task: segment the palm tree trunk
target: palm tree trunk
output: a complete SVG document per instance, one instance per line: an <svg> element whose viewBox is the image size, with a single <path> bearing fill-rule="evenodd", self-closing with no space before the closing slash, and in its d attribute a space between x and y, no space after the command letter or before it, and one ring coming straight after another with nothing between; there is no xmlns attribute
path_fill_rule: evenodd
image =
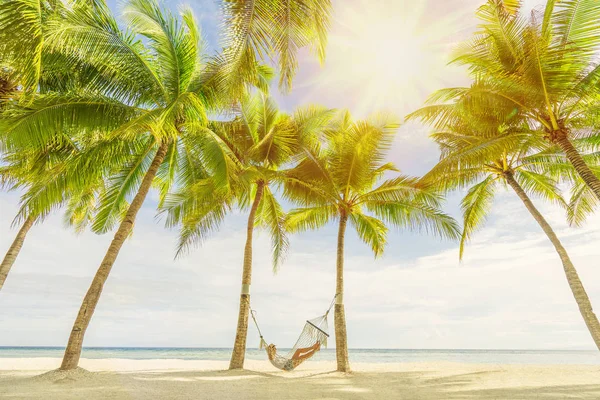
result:
<svg viewBox="0 0 600 400"><path fill-rule="evenodd" d="M345 311L343 302L344 290L343 273L344 275L344 241L348 215L341 213L339 225L337 247L336 280L336 302L334 312L336 343L336 350L337 370L343 372L350 372L347 342L347 333L346 326Z"/></svg>
<svg viewBox="0 0 600 400"><path fill-rule="evenodd" d="M251 282L252 266L252 247L253 233L256 213L264 192L264 182L260 181L257 184L257 189L247 222L247 238L244 251L243 269L242 278L242 290L240 296L240 300L238 320L236 334L232 356L230 362L229 369L241 369L244 365L250 304L250 295L249 291Z"/></svg>
<svg viewBox="0 0 600 400"><path fill-rule="evenodd" d="M600 180L589 167L585 162L582 157L566 135L564 134L559 136L554 141L563 151L568 159L575 169L578 174L599 200L600 200Z"/></svg>
<svg viewBox="0 0 600 400"><path fill-rule="evenodd" d="M130 205L124 218L119 227L85 296L73 326L60 369L69 370L77 367L80 358L84 336L100 297L103 287L114 264L124 242L132 231L135 219L150 189L159 167L163 162L169 146L169 142L164 142L160 146L149 168L144 177L136 195Z"/></svg>
<svg viewBox="0 0 600 400"><path fill-rule="evenodd" d="M570 259L565 249L552 229L545 219L535 207L525 192L510 173L505 175L507 182L514 190L543 230L554 246L561 259L566 277L571 290L575 298L581 314L596 345L600 350L600 324L597 317L594 312L589 298L575 268Z"/></svg>
<svg viewBox="0 0 600 400"><path fill-rule="evenodd" d="M27 234L30 229L35 221L35 218L30 215L26 219L16 236L12 244L6 254L0 266L0 289L1 291L6 280L7 276L19 253L22 247Z"/></svg>

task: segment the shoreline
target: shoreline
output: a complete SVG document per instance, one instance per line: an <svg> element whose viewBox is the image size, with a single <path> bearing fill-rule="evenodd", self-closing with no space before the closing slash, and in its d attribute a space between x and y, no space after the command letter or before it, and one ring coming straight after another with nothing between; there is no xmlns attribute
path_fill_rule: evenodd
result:
<svg viewBox="0 0 600 400"><path fill-rule="evenodd" d="M166 370L177 371L223 371L228 369L229 361L219 360L206 360L171 358L138 359L126 358L82 358L80 360L80 367L91 372L113 372ZM600 372L600 365L586 364L531 364L484 362L459 362L439 360L435 361L409 362L354 362L350 360L354 370L364 372L399 372L410 371L417 367L428 369L444 369L448 368L471 369L502 367L517 369L546 368L572 368L595 369ZM11 371L49 371L59 368L62 359L57 357L0 357L0 373ZM281 372L270 364L267 360L246 359L244 370L274 373ZM310 360L302 364L294 373L304 370L335 370L335 361L327 360Z"/></svg>

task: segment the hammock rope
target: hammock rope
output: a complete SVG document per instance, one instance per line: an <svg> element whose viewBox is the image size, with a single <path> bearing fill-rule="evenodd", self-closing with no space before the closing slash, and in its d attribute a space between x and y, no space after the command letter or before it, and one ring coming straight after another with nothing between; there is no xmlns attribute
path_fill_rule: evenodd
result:
<svg viewBox="0 0 600 400"><path fill-rule="evenodd" d="M313 319L307 320L301 333L294 346L284 355L277 353L269 357L271 364L278 369L286 371L290 371L294 369L304 361L312 357L321 347L327 347L327 341L329 337L328 319L328 315L336 301L338 295L336 294L326 312L322 315ZM259 349L266 349L269 355L269 345L265 340L256 319L256 310L250 309L251 315L260 337L260 344Z"/></svg>

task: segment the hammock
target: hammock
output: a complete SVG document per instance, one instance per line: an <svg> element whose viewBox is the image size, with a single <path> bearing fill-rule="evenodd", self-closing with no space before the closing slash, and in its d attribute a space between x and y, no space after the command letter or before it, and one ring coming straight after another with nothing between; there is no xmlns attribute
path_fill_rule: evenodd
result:
<svg viewBox="0 0 600 400"><path fill-rule="evenodd" d="M286 371L291 371L305 361L313 356L321 347L327 347L328 331L328 322L327 318L330 311L334 304L336 295L329 308L326 313L318 317L306 321L304 328L292 349L291 349L284 355L276 353L273 357L269 357L271 364L278 369ZM260 336L260 344L259 349L264 349L268 351L268 344L264 339L255 317L256 312L251 310L252 318ZM293 356L298 352L297 358Z"/></svg>

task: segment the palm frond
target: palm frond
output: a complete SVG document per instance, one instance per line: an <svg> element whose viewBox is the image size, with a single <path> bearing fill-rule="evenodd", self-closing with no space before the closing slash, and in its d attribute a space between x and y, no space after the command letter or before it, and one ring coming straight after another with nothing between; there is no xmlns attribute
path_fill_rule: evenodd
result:
<svg viewBox="0 0 600 400"><path fill-rule="evenodd" d="M459 258L462 259L464 254L464 249L466 242L470 240L474 232L483 225L491 208L495 192L496 184L498 178L491 175L471 188L461 202L461 206L463 213L463 229L460 242Z"/></svg>
<svg viewBox="0 0 600 400"><path fill-rule="evenodd" d="M579 179L573 186L571 192L571 196L567 210L567 220L570 225L575 226L582 226L588 216L595 211L599 202L597 198L588 186Z"/></svg>
<svg viewBox="0 0 600 400"><path fill-rule="evenodd" d="M273 271L277 272L285 257L289 247L289 241L287 237L287 233L285 227L286 215L269 187L265 186L263 195L256 216L256 220L257 226L263 227L269 230L272 243L273 263Z"/></svg>
<svg viewBox="0 0 600 400"><path fill-rule="evenodd" d="M337 217L337 209L332 205L323 205L325 206L310 207L294 209L287 213L285 224L287 230L293 233L319 229L325 226L329 222L333 220Z"/></svg>
<svg viewBox="0 0 600 400"><path fill-rule="evenodd" d="M97 215L92 225L92 231L99 233L104 233L110 230L119 221L123 212L128 206L128 198L135 194L147 170L152 162L156 148L156 143L152 140L140 154L136 154L134 158L117 173L109 178L105 191L101 194L98 209Z"/></svg>
<svg viewBox="0 0 600 400"><path fill-rule="evenodd" d="M402 228L417 232L423 232L447 239L454 240L460 236L460 230L455 220L435 207L430 206L422 202L408 199L402 202L372 201L365 205L368 210L372 212L380 219L399 228Z"/></svg>
<svg viewBox="0 0 600 400"><path fill-rule="evenodd" d="M331 14L331 4L329 0L304 0L282 1L260 0L249 2L241 0L224 0L223 7L225 33L224 44L227 69L225 75L232 77L251 69L260 61L270 57L278 60L280 80L280 88L286 91L290 89L292 81L298 66L297 55L298 50L305 47L314 47L319 58L323 60Z"/></svg>
<svg viewBox="0 0 600 400"><path fill-rule="evenodd" d="M556 181L552 178L546 175L541 174L523 169L521 169L515 173L515 178L517 181L523 188L527 192L533 194L547 201L566 207L566 205Z"/></svg>
<svg viewBox="0 0 600 400"><path fill-rule="evenodd" d="M377 258L382 255L385 248L388 229L384 223L384 222L374 217L366 215L360 212L355 212L350 215L350 220L362 241L369 245Z"/></svg>

